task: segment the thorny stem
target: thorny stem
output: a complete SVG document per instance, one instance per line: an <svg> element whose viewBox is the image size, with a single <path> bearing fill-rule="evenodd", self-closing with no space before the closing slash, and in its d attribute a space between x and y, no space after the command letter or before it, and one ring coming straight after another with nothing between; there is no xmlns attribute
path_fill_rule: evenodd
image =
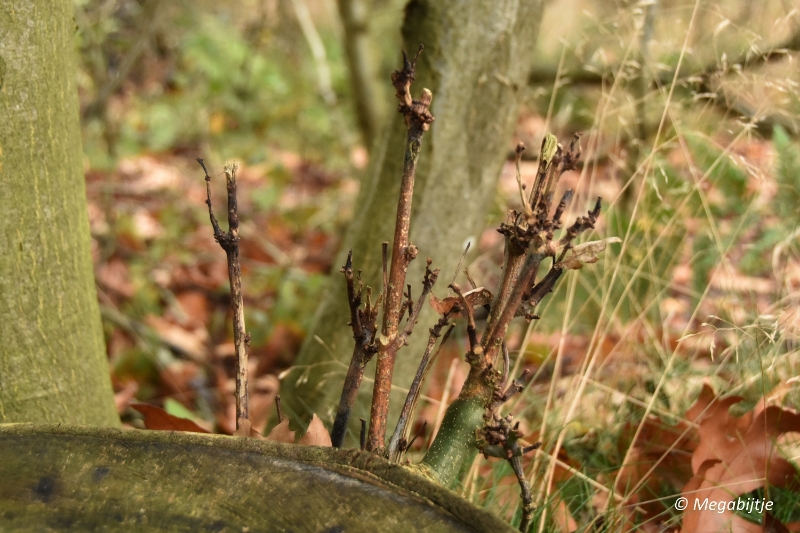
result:
<svg viewBox="0 0 800 533"><path fill-rule="evenodd" d="M215 239L226 253L231 291L231 303L233 314L233 326L236 360L236 426L239 430L240 421L249 419L248 396L247 386L248 350L250 342L250 335L245 331L244 311L241 278L241 268L239 256L238 212L237 197L236 174L238 167L236 163L226 165L224 170L226 178L228 206L228 219L229 227L228 232L223 232L213 212L211 197L210 184L211 179L202 159L198 158L198 162L204 170L207 189L207 204Z"/></svg>
<svg viewBox="0 0 800 533"><path fill-rule="evenodd" d="M399 334L405 279L409 263L416 257L417 250L409 241L409 234L413 189L422 136L433 121L429 108L433 94L425 88L419 101L411 98L410 87L415 77L416 60L422 50L422 46L412 63L404 53L404 68L391 74L399 101L399 111L403 114L408 129L401 182L391 260L385 294L381 333L378 343L377 361L367 444L367 450L382 450L384 446L392 378L397 352L405 340Z"/></svg>

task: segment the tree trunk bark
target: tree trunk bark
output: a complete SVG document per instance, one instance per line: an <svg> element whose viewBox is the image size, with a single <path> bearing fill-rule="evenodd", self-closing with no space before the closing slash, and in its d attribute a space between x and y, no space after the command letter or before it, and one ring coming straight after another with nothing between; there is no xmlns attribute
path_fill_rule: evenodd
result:
<svg viewBox="0 0 800 533"><path fill-rule="evenodd" d="M13 0L0 3L0 187L0 389L0 423L29 421L118 426L114 405L92 269L75 77L73 4L70 0Z"/></svg>
<svg viewBox="0 0 800 533"><path fill-rule="evenodd" d="M434 266L442 268L441 282L435 290L441 294L451 278L468 239L476 241L485 226L485 213L496 193L497 178L512 143L511 136L528 77L535 63L533 55L543 6L541 0L466 0L462 2L442 2L435 0L413 0L407 5L403 31L404 47L413 57L420 43L426 47L419 59L413 93L417 97L425 86L433 91L432 114L437 118L423 142L416 182L410 241L419 249L419 258L411 264L407 281L419 295L426 257L432 257ZM296 362L296 368L286 375L282 384L282 397L288 413L296 423L308 420L313 412L331 422L352 350L352 332L346 325L349 315L345 283L341 276L334 274ZM394 116L371 156L371 168L359 194L355 217L334 265L343 265L348 251L352 247L354 269L362 269L364 284L372 286L374 296L381 290L381 241L391 241L403 162L403 149L406 129L401 116ZM408 347L399 353L394 372L396 386L409 388L427 340L427 330L436 320L427 305ZM371 383L365 380L351 420L352 436L358 437L358 417L368 418ZM391 400L390 432L405 394L397 389ZM373 376L373 363L365 374L365 378Z"/></svg>

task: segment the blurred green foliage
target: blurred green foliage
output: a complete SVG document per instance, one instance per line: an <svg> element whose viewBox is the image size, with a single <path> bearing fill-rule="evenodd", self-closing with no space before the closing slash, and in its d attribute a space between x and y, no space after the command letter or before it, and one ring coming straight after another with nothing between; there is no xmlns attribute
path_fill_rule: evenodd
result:
<svg viewBox="0 0 800 533"><path fill-rule="evenodd" d="M107 104L84 120L84 143L92 167L104 168L114 164L108 153L124 157L144 152L197 151L222 159L233 154L246 164L267 160L271 145L298 152L311 160L325 159L329 165L342 167L356 138L354 120L348 105L330 109L317 93L315 63L296 21L282 3L272 16L259 15L256 3L220 2L162 2L155 0L75 0L81 60L80 87L84 109L90 108L109 87L117 87ZM318 28L324 42L334 90L346 102L348 95L345 70L335 25L327 24ZM131 59L135 63L130 72L119 71ZM246 6L254 10L243 17Z"/></svg>

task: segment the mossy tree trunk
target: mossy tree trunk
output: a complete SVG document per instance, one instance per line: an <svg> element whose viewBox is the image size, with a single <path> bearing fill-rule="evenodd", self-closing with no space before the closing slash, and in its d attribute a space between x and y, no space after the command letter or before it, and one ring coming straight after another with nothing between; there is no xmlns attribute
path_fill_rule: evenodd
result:
<svg viewBox="0 0 800 533"><path fill-rule="evenodd" d="M432 114L437 117L423 143L415 187L410 240L419 250L419 258L412 263L407 279L418 295L426 257L432 257L435 266L442 269L441 293L449 282L468 239L477 240L486 223L485 214L495 196L497 179L506 155L513 146L511 136L527 79L536 61L533 55L543 6L541 0L471 0L457 3L434 0L413 0L407 5L403 31L404 48L413 55L421 42L426 47L418 62L416 88L428 87L433 93ZM282 397L288 412L295 421L307 421L313 411L327 421L332 421L344 376L352 351L352 331L346 326L349 316L345 285L342 276L334 272L293 370L282 381ZM364 283L373 287L373 296L381 292L381 241L391 242L402 168L406 129L402 117L395 113L372 154L371 168L361 188L354 219L334 265L343 266L348 249L353 249L354 268L363 270ZM425 310L407 348L399 352L394 372L396 386L408 388L427 342L427 330L436 321L430 309ZM372 385L365 380L350 421L356 436L359 417L367 418ZM404 396L398 392L392 397L389 423L391 431ZM366 370L365 377L374 376L374 363Z"/></svg>
<svg viewBox="0 0 800 533"><path fill-rule="evenodd" d="M92 269L75 77L73 4L70 0L14 0L0 2L0 192L0 398L0 422L52 422L100 425L117 425Z"/></svg>

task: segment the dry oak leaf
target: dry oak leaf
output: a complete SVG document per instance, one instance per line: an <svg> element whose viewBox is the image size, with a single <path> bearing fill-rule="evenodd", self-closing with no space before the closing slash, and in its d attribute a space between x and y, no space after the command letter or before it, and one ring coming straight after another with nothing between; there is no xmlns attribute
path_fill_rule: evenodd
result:
<svg viewBox="0 0 800 533"><path fill-rule="evenodd" d="M715 393L708 383L704 383L703 388L695 404L687 411L686 416L689 420L698 424L699 443L692 454L692 471L696 474L703 463L708 460L722 460L736 455L741 449L741 435L746 432L752 422L753 412L749 412L737 418L729 414L730 407L742 401L743 397L733 396L722 398L717 398Z"/></svg>
<svg viewBox="0 0 800 533"><path fill-rule="evenodd" d="M557 495L553 495L553 502L555 505L551 518L556 525L560 533L573 533L578 530L578 525L565 502Z"/></svg>
<svg viewBox="0 0 800 533"><path fill-rule="evenodd" d="M688 500L688 506L683 516L681 533L711 533L722 531L740 533L763 532L763 527L736 516L732 509L721 512L716 508L710 509L704 504L705 500L726 506L742 495L767 485L784 487L800 480L800 476L793 465L779 455L775 442L783 433L800 432L800 413L775 406L760 407L740 418L748 422L747 427L742 430L738 419L732 419L727 412L731 399L724 399L718 402L720 407L707 411L700 419L700 435L701 443L695 451L698 460L693 459L694 476L681 491ZM710 431L712 427L723 431L723 437ZM708 441L716 442L716 447L709 446Z"/></svg>
<svg viewBox="0 0 800 533"><path fill-rule="evenodd" d="M299 445L332 447L330 435L321 420L314 414L308 428L307 432L298 442Z"/></svg>
<svg viewBox="0 0 800 533"><path fill-rule="evenodd" d="M148 404L132 403L130 406L144 415L144 423L146 428L150 430L165 430L204 433L211 433L191 420L175 416L168 413L162 408Z"/></svg>
<svg viewBox="0 0 800 533"><path fill-rule="evenodd" d="M623 242L619 237L611 237L602 240L592 241L573 246L568 250L565 259L553 266L556 268L576 270L581 269L584 264L596 263L601 252L605 250L608 244Z"/></svg>
<svg viewBox="0 0 800 533"><path fill-rule="evenodd" d="M293 444L295 440L295 431L291 431L289 428L289 418L284 418L281 422L272 429L266 438L268 440L286 443Z"/></svg>
<svg viewBox="0 0 800 533"><path fill-rule="evenodd" d="M463 295L469 305L474 308L480 306L487 305L491 303L493 296L491 292L483 287L479 287L467 292ZM433 308L438 314L443 315L451 310L453 306L460 303L460 297L448 297L441 300L431 294L430 299L430 303ZM451 318L460 318L461 312L451 315Z"/></svg>

